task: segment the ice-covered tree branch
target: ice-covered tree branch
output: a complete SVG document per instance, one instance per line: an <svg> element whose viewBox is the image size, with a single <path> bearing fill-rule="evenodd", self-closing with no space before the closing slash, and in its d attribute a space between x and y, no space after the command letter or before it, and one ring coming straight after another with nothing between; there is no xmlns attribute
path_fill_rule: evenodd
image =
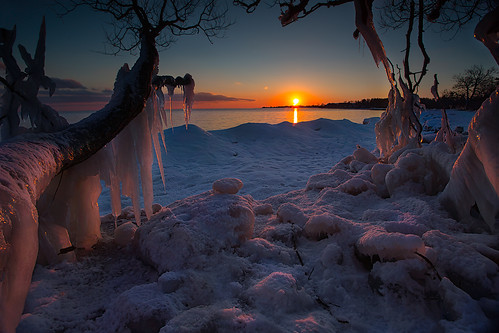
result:
<svg viewBox="0 0 499 333"><path fill-rule="evenodd" d="M69 13L83 5L111 15L116 21L117 33L114 40L121 51L133 46L140 47L139 57L131 69L125 64L118 73L112 98L104 108L81 121L52 133L23 134L0 144L0 278L0 332L14 333L21 315L38 252L39 236L42 245L47 243L46 237L54 237L57 244L69 241L66 220L49 219L49 229L39 230L39 222L47 220L40 212L43 196L55 177L62 177L61 172L71 173L78 164L87 160L99 151L121 132L132 120L137 119L139 128L152 131L148 123L148 115L143 112L153 93L152 79L157 72L159 58L156 46L164 46L161 39L173 35L203 32L209 36L226 27L222 22L224 15L215 10L216 1L185 1L181 2L124 0L71 1L65 12ZM28 68L27 73L21 72L11 54L16 32L2 29L0 48L6 68L11 67L13 75L9 75L5 81L16 90L18 81L22 83L27 74L36 89L35 96L39 86L50 87L43 74L44 50L44 27L35 57L31 58L24 48L20 50ZM84 221L85 225L78 229L83 247L89 248L101 234L97 224L91 221ZM148 193L144 198L147 213L151 211L152 199L150 165L140 164L140 175L143 191ZM133 157L122 158L135 163L140 153L146 161L152 161L151 144L151 134L146 132L143 139L149 151L132 151ZM18 127L17 107L12 108L12 103L18 103L10 89L6 89L9 110L14 110L11 124ZM184 85L189 91L192 100L194 82L189 74L182 79L165 82ZM100 184L92 168L82 175L76 174L78 185L88 180L96 181L100 189ZM122 183L122 191L137 193L139 186L138 181ZM110 186L119 188L120 184L109 175ZM122 172L138 171L137 165L131 165ZM93 198L97 192L92 188L87 194ZM140 215L137 209L136 213L140 223ZM154 97L150 103L157 103ZM118 165L126 165L121 160ZM132 132L124 136L133 136ZM49 214L55 214L48 208Z"/></svg>

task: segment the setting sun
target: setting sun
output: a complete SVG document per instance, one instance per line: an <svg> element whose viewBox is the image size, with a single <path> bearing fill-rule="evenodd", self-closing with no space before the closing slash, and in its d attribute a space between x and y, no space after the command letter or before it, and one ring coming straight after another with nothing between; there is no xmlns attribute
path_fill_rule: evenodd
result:
<svg viewBox="0 0 499 333"><path fill-rule="evenodd" d="M299 99L298 98L294 98L293 101L293 106L294 106L298 105L299 101Z"/></svg>

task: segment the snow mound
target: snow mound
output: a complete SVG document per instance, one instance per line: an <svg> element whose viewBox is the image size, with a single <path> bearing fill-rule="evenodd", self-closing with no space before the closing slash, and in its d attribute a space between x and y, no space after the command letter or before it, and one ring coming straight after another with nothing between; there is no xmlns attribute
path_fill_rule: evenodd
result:
<svg viewBox="0 0 499 333"><path fill-rule="evenodd" d="M118 245L125 246L131 243L134 237L137 227L133 222L126 222L115 229L114 234L114 240Z"/></svg>
<svg viewBox="0 0 499 333"><path fill-rule="evenodd" d="M338 186L352 177L349 173L341 169L337 169L330 173L322 173L315 175L311 176L308 181L306 187L307 190L322 190L323 188L330 187L334 188Z"/></svg>
<svg viewBox="0 0 499 333"><path fill-rule="evenodd" d="M463 331L478 332L484 332L491 331L490 323L480 307L479 303L462 290L454 285L449 279L444 277L440 283L439 290L440 295L443 301L443 307L445 310L445 317L439 323L446 332L459 332Z"/></svg>
<svg viewBox="0 0 499 333"><path fill-rule="evenodd" d="M427 266L422 260L416 259L406 259L393 262L375 262L369 276L370 284L379 294L384 295L390 293L399 297L417 297L425 294L425 288L429 291L433 289L437 289L436 285L439 281L429 281L424 279L430 275L427 271Z"/></svg>
<svg viewBox="0 0 499 333"><path fill-rule="evenodd" d="M279 222L284 223L288 223L295 224L301 227L303 227L307 221L307 217L301 209L296 205L292 203L285 203L280 206L277 211L277 218Z"/></svg>
<svg viewBox="0 0 499 333"><path fill-rule="evenodd" d="M214 253L240 245L252 237L255 218L252 208L253 200L239 196L224 194L213 194L208 191L202 194L184 199L169 206L171 211L156 216L148 223L137 230L135 242L142 257L149 262L161 272L192 266L196 267L202 264L209 254Z"/></svg>
<svg viewBox="0 0 499 333"><path fill-rule="evenodd" d="M368 164L373 163L377 163L379 159L375 156L373 154L363 147L359 146L356 147L358 148L354 151L353 155L354 159L363 163Z"/></svg>
<svg viewBox="0 0 499 333"><path fill-rule="evenodd" d="M298 288L296 279L291 274L280 272L273 272L255 285L247 291L248 297L251 303L256 305L263 311L291 313L290 312L302 311L314 303L310 295L307 294L302 288Z"/></svg>
<svg viewBox="0 0 499 333"><path fill-rule="evenodd" d="M343 225L349 222L338 216L326 213L323 214L317 215L312 216L306 223L304 227L305 232L308 237L315 240L319 240L333 234L340 232L344 228Z"/></svg>
<svg viewBox="0 0 499 333"><path fill-rule="evenodd" d="M340 187L337 188L341 191L355 196L361 194L359 193L365 192L371 190L375 191L375 185L370 182L361 178L357 177L355 177L338 186Z"/></svg>
<svg viewBox="0 0 499 333"><path fill-rule="evenodd" d="M218 180L214 182L212 186L214 193L229 194L237 194L237 193L243 186L243 182L240 180L236 178L224 178Z"/></svg>
<svg viewBox="0 0 499 333"><path fill-rule="evenodd" d="M279 261L289 264L293 263L295 254L290 248L273 243L272 243L265 239L261 238L254 238L247 241L242 245L238 251L238 255L249 258L253 262L262 262L266 260L271 260L274 258L279 258Z"/></svg>
<svg viewBox="0 0 499 333"><path fill-rule="evenodd" d="M415 251L421 254L425 254L425 246L423 240L419 237L415 235L409 234L408 235L396 232L390 233L383 229L378 227L372 227L365 232L357 242L356 246L359 253L372 258L377 255L380 260L395 260L413 258L416 256Z"/></svg>
<svg viewBox="0 0 499 333"><path fill-rule="evenodd" d="M472 296L476 297L481 296L485 296L492 290L494 285L499 279L498 265L488 258L476 251L473 247L437 230L430 230L422 236L425 244L431 248L430 256L436 256L435 264L438 269L447 275L449 279Z"/></svg>
<svg viewBox="0 0 499 333"><path fill-rule="evenodd" d="M164 326L165 322L175 316L178 311L179 305L177 300L162 292L157 283L151 283L133 287L119 295L100 320L98 331L103 333L122 332L158 332Z"/></svg>

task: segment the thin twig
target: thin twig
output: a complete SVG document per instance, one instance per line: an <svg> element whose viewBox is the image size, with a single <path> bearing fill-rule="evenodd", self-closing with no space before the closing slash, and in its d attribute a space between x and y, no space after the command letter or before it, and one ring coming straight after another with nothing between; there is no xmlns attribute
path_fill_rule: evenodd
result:
<svg viewBox="0 0 499 333"><path fill-rule="evenodd" d="M440 281L442 280L442 279L436 268L432 262L425 256L421 254L416 251L417 252L413 252L420 257L429 264L432 269L433 269L437 276Z"/></svg>

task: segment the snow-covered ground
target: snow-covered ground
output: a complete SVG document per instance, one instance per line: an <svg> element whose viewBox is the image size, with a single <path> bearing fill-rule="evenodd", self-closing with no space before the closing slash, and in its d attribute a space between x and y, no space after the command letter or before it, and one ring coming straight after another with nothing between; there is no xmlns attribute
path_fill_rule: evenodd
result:
<svg viewBox="0 0 499 333"><path fill-rule="evenodd" d="M369 157L357 144L371 151L375 148L374 118L364 124L321 119L297 124L244 124L231 129L207 132L196 126L180 127L166 131L166 195L156 165L154 171L155 201L164 206L138 230L132 244L121 246L113 242L114 222L108 215L102 218L103 239L91 253L78 253L78 261L50 266L37 266L18 332L331 332L386 332L491 331L499 325L498 235L468 233L440 207L437 197L422 194L419 187L409 182L388 199L379 196L371 174ZM440 111L428 111L421 116L427 130L440 128ZM473 113L450 111L451 127L461 126L465 129ZM244 184L237 194L221 193L239 190L238 182L227 180L212 187L216 179L239 178ZM110 211L108 192L104 191L100 204L102 214ZM133 219L126 209L117 224L123 224ZM340 161L355 152L354 158Z"/></svg>

